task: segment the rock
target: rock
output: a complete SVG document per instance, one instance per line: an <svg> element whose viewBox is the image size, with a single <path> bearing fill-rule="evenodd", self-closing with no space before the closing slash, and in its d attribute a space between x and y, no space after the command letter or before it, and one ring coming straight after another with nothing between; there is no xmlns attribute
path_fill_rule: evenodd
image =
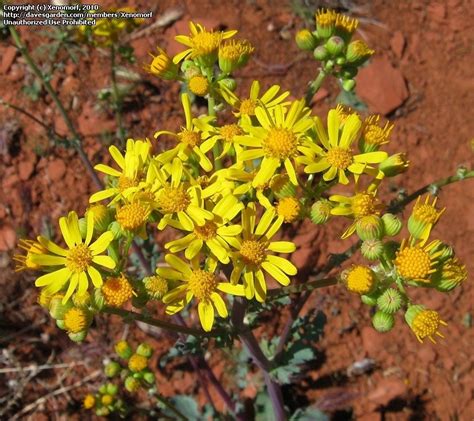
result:
<svg viewBox="0 0 474 421"><path fill-rule="evenodd" d="M18 166L18 171L19 177L21 181L25 181L29 179L34 170L35 166L35 162L32 160L28 160L24 161L21 161Z"/></svg>
<svg viewBox="0 0 474 421"><path fill-rule="evenodd" d="M106 132L115 132L115 124L116 124L114 120L108 120L95 109L93 103L86 103L84 106L80 116L78 118L78 129L80 133L84 136L93 136L102 134Z"/></svg>
<svg viewBox="0 0 474 421"><path fill-rule="evenodd" d="M12 46L8 46L3 53L1 62L0 67L0 73L5 74L8 72L15 59L17 53L17 49L16 48Z"/></svg>
<svg viewBox="0 0 474 421"><path fill-rule="evenodd" d="M390 45L392 50L399 60L403 57L403 53L405 46L405 39L403 33L400 31L396 31L393 35L390 41Z"/></svg>
<svg viewBox="0 0 474 421"><path fill-rule="evenodd" d="M427 10L429 17L434 21L439 23L444 21L444 20L446 16L446 8L444 4L440 3L432 3L428 5Z"/></svg>
<svg viewBox="0 0 474 421"><path fill-rule="evenodd" d="M375 405L380 406L384 406L394 399L398 397L402 396L406 393L407 389L406 385L402 380L398 379L391 379L387 378L380 381L377 385L375 389L371 391L368 395L368 400L372 402Z"/></svg>
<svg viewBox="0 0 474 421"><path fill-rule="evenodd" d="M61 180L66 172L66 166L64 162L60 159L56 159L48 163L47 172L51 181L55 182Z"/></svg>
<svg viewBox="0 0 474 421"><path fill-rule="evenodd" d="M400 70L393 67L386 56L376 58L366 67L362 69L357 77L357 94L369 107L371 112L387 115L402 105L409 95L405 80Z"/></svg>
<svg viewBox="0 0 474 421"><path fill-rule="evenodd" d="M431 363L435 361L437 356L436 352L433 347L433 344L429 343L428 342L425 346L419 347L421 348L417 351L417 355L420 361L421 362L425 364Z"/></svg>
<svg viewBox="0 0 474 421"><path fill-rule="evenodd" d="M384 334L377 332L373 327L369 326L364 326L361 331L362 343L364 349L369 356L379 356L380 352L385 349L387 338Z"/></svg>
<svg viewBox="0 0 474 421"><path fill-rule="evenodd" d="M324 88L320 88L317 93L313 96L312 102L315 103L321 101L329 96L329 92L328 90Z"/></svg>
<svg viewBox="0 0 474 421"><path fill-rule="evenodd" d="M59 113L55 117L54 124L54 128L57 134L61 136L67 136L69 132L69 130L63 118Z"/></svg>
<svg viewBox="0 0 474 421"><path fill-rule="evenodd" d="M20 80L24 77L25 74L23 69L17 64L16 63L11 66L11 69L7 77L9 78L7 79L13 82Z"/></svg>
<svg viewBox="0 0 474 421"><path fill-rule="evenodd" d="M12 227L8 226L4 226L0 228L0 251L5 251L10 250L14 248L16 244L16 233L14 229Z"/></svg>
<svg viewBox="0 0 474 421"><path fill-rule="evenodd" d="M80 88L80 81L76 78L72 76L67 76L63 81L61 86L62 90L66 92L71 95L72 94L74 94L78 92Z"/></svg>

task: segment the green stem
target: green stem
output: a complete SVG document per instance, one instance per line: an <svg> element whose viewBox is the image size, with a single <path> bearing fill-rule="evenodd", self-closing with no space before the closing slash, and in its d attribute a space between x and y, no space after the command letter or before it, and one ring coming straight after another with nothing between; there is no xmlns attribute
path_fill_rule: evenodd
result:
<svg viewBox="0 0 474 421"><path fill-rule="evenodd" d="M314 96L320 88L321 87L324 80L327 75L325 71L321 69L320 69L319 73L315 79L309 84L305 95L305 102L308 107L311 103Z"/></svg>
<svg viewBox="0 0 474 421"><path fill-rule="evenodd" d="M111 59L111 75L113 103L113 109L115 116L118 129L118 135L121 147L125 147L125 131L123 126L122 109L122 100L118 88L116 77L116 49L115 44L112 44L110 49Z"/></svg>
<svg viewBox="0 0 474 421"><path fill-rule="evenodd" d="M154 395L156 399L169 409L175 414L176 414L179 419L187 421L187 417L180 412L175 405L171 403L171 401L157 393L154 394Z"/></svg>
<svg viewBox="0 0 474 421"><path fill-rule="evenodd" d="M22 42L18 33L13 26L9 26L9 30L17 48L35 75L39 78L46 90L52 98L69 130L73 137L73 144L82 162L92 179L99 188L103 187L101 182L94 170L82 146L80 139L81 139L65 108L48 80L33 60L28 51Z"/></svg>
<svg viewBox="0 0 474 421"><path fill-rule="evenodd" d="M222 169L222 163L221 159L216 158L221 154L220 146L219 142L216 142L213 147L212 150L214 161L215 169L218 170ZM211 92L208 95L208 112L209 116L216 116L215 105L215 100Z"/></svg>
<svg viewBox="0 0 474 421"><path fill-rule="evenodd" d="M274 300L287 295L294 294L300 294L304 292L311 291L322 288L335 285L338 283L338 279L334 277L329 278L310 281L295 285L292 285L280 288L270 289L267 294L270 299Z"/></svg>

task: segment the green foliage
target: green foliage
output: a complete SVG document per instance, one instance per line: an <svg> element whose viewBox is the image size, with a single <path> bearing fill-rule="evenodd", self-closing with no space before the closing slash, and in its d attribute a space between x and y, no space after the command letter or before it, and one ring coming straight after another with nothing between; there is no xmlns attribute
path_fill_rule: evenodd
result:
<svg viewBox="0 0 474 421"><path fill-rule="evenodd" d="M304 409L297 409L290 418L289 421L329 421L329 417L325 413L318 409L313 407L308 407Z"/></svg>
<svg viewBox="0 0 474 421"><path fill-rule="evenodd" d="M366 104L356 95L355 91L346 91L342 89L336 99L336 103L343 104L355 110L362 111L367 111L368 109Z"/></svg>

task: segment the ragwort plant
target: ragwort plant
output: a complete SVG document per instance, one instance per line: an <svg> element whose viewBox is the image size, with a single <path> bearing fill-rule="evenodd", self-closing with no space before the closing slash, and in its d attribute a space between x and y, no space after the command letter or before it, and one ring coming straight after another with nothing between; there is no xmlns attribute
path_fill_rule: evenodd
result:
<svg viewBox="0 0 474 421"><path fill-rule="evenodd" d="M356 73L374 52L362 40L352 39L359 21L329 10L319 10L315 16L316 30L304 29L295 34L298 48L312 53L319 66L317 76L309 83L305 99L290 100L290 93L277 84L265 89L258 80L252 82L249 92L239 95L233 73L247 64L255 49L249 41L237 37L237 31L210 31L198 23L189 22L189 34L175 37L187 49L172 58L159 47L145 66L145 71L161 79L182 84L183 125L176 133L160 127L152 139L128 139L124 151L113 145L109 149L113 165L97 164L94 169L105 176L103 186L89 198L90 206L80 215L73 211L58 220L63 246L43 236L19 243L26 253L16 256L18 268L43 272L34 283L39 289L38 301L73 341L84 341L97 313L119 314L127 321L137 320L179 333L180 343L167 358L184 353L200 377L202 369L235 418L244 419L243 406L223 388L197 349L214 337L216 346L230 347L237 338L262 372L275 420L296 419L305 411L290 414L282 399L281 384L290 383L303 364L315 358L313 342L321 335L324 315L310 311L304 318L297 315L313 290L340 283L373 310L372 325L379 332L391 331L400 313L419 342L443 337L443 315L411 299L414 288L425 288L446 293L462 284L467 278L466 270L450 246L430 234L445 209L438 207L435 195L442 186L473 176L474 172L460 168L456 174L384 204L377 194L386 179L404 173L410 165L404 152L390 155L383 149L390 140L393 125L376 115L364 116L339 104L324 117L313 114L309 103L327 76L337 77L344 91L354 90ZM100 415L128 414L127 400L120 397L122 388L133 394L143 387L158 400L161 409L171 417L187 418L175 401L163 399L147 362L153 351L144 343L133 352L129 344L121 340L115 350L125 363L108 362L104 373L112 380L84 398L84 406ZM281 236L283 227L307 219L321 226L340 216L348 221L340 241L356 235L360 241L295 285L298 268L289 260L297 245ZM251 331L261 323L259 316L266 309L284 306L291 294L298 297L293 300L293 312L281 336L259 342ZM153 241L155 231L172 230L177 238L160 246L159 262L151 267L149 257L138 245ZM196 96L207 100L208 114L195 115L191 104ZM169 320L154 317L146 305L152 302L162 303ZM341 264L360 249L363 261L342 270ZM114 31L99 31L109 48L121 27ZM396 215L416 198L408 220L404 222ZM130 272L132 247L142 270ZM220 114L230 109L234 120L222 124ZM405 223L410 235L400 241L395 239ZM11 32L29 63L29 56L13 28ZM324 278L334 268L340 268L339 276ZM189 326L196 311L200 326ZM338 186L349 186L349 193L337 193ZM166 137L174 141L170 148L161 140ZM317 416L315 409L307 409L306 416Z"/></svg>

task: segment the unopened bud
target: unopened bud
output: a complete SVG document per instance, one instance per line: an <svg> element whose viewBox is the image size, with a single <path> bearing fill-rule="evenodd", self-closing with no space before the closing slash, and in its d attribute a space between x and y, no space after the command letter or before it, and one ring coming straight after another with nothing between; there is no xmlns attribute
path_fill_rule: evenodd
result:
<svg viewBox="0 0 474 421"><path fill-rule="evenodd" d="M368 215L359 219L356 223L356 230L358 235L363 241L367 240L376 239L381 239L384 234L384 225L382 220L379 216L375 215Z"/></svg>
<svg viewBox="0 0 474 421"><path fill-rule="evenodd" d="M105 375L110 378L114 377L121 372L121 368L120 364L114 361L111 361L105 366L104 371Z"/></svg>
<svg viewBox="0 0 474 421"><path fill-rule="evenodd" d="M323 224L327 222L331 215L332 206L330 201L326 199L320 199L312 205L310 213L310 217L313 223L318 224Z"/></svg>
<svg viewBox="0 0 474 421"><path fill-rule="evenodd" d="M315 59L319 61L324 61L328 59L329 55L328 51L327 50L324 46L320 46L316 48L315 47L313 54Z"/></svg>
<svg viewBox="0 0 474 421"><path fill-rule="evenodd" d="M382 311L377 311L372 318L372 323L374 328L379 332L386 332L390 331L393 327L395 322L393 315L391 314L386 313Z"/></svg>
<svg viewBox="0 0 474 421"><path fill-rule="evenodd" d="M136 353L147 358L150 358L153 352L153 350L151 346L149 344L145 343L141 343L137 348Z"/></svg>
<svg viewBox="0 0 474 421"><path fill-rule="evenodd" d="M344 80L342 83L342 87L346 92L350 92L354 89L356 85L356 81L353 79L347 79L349 80Z"/></svg>
<svg viewBox="0 0 474 421"><path fill-rule="evenodd" d="M379 164L379 169L383 172L386 177L392 177L402 173L406 171L409 166L409 162L406 157L406 154L402 153L398 153L393 155L392 155L387 158Z"/></svg>
<svg viewBox="0 0 474 421"><path fill-rule="evenodd" d="M124 340L121 340L116 343L115 347L115 351L119 357L125 359L129 359L133 353L133 352L129 344Z"/></svg>
<svg viewBox="0 0 474 421"><path fill-rule="evenodd" d="M314 49L316 47L317 41L313 34L308 29L305 29L298 31L295 36L295 40L297 45L301 50L310 51Z"/></svg>
<svg viewBox="0 0 474 421"><path fill-rule="evenodd" d="M344 49L345 45L344 41L341 37L337 36L333 36L326 42L325 46L330 55L334 57L338 56Z"/></svg>
<svg viewBox="0 0 474 421"><path fill-rule="evenodd" d="M370 239L363 242L361 246L361 252L363 256L369 260L375 260L379 259L382 255L384 251L383 242L377 239Z"/></svg>
<svg viewBox="0 0 474 421"><path fill-rule="evenodd" d="M387 213L382 216L382 222L383 220L385 234L388 236L394 236L398 235L402 228L402 222L397 216L390 213Z"/></svg>
<svg viewBox="0 0 474 421"><path fill-rule="evenodd" d="M128 392L133 393L137 391L140 387L140 382L136 379L130 376L125 379L124 384L125 388Z"/></svg>
<svg viewBox="0 0 474 421"><path fill-rule="evenodd" d="M377 300L377 305L380 310L386 313L392 314L400 310L404 303L404 299L401 293L397 289L389 288L383 292Z"/></svg>

